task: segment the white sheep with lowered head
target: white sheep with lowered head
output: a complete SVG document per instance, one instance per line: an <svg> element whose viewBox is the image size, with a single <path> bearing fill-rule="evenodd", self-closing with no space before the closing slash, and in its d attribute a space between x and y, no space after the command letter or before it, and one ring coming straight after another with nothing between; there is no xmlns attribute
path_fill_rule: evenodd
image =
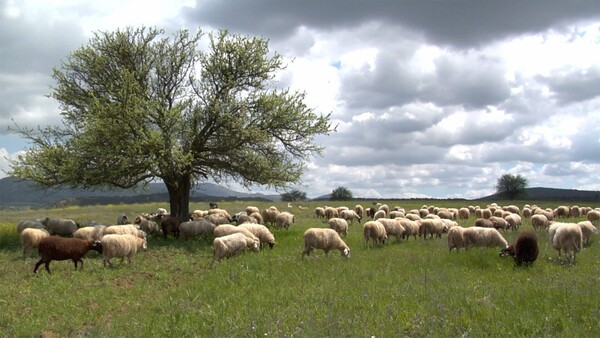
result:
<svg viewBox="0 0 600 338"><path fill-rule="evenodd" d="M146 238L142 238L129 234L119 235L115 234L104 235L101 240L103 251L103 263L105 267L108 265L113 266L111 262L111 258L121 258L121 265L123 262L125 257L127 257L129 266L131 263L131 259L140 249L145 250L147 249L147 243Z"/></svg>
<svg viewBox="0 0 600 338"><path fill-rule="evenodd" d="M121 235L128 234L133 235L140 238L146 238L146 233L138 228L137 226L130 224L126 224L128 225L112 225L107 227L104 231L104 235L115 234Z"/></svg>
<svg viewBox="0 0 600 338"><path fill-rule="evenodd" d="M281 228L289 229L289 226L294 223L295 223L295 216L292 214L288 212L282 212L278 214L277 213L275 220L275 227L280 229Z"/></svg>
<svg viewBox="0 0 600 338"><path fill-rule="evenodd" d="M368 247L369 240L371 240L374 248L376 243L381 245L385 244L385 240L387 239L387 234L385 228L382 223L375 220L376 221L372 221L366 222L363 226L363 233L365 242L365 246Z"/></svg>
<svg viewBox="0 0 600 338"><path fill-rule="evenodd" d="M26 228L21 231L20 236L20 240L23 251L23 256L28 256L32 248L37 248L41 239L50 236L48 232L44 229L30 228Z"/></svg>
<svg viewBox="0 0 600 338"><path fill-rule="evenodd" d="M397 237L396 238L396 242L399 242L402 237L403 237L405 230L398 220L394 219L384 218L379 218L377 221L381 223L384 227L387 235L388 237L393 236Z"/></svg>
<svg viewBox="0 0 600 338"><path fill-rule="evenodd" d="M261 247L267 244L272 249L276 244L274 235L270 231L267 227L261 224L249 223L241 223L238 227L247 229L249 231L255 236L259 239Z"/></svg>
<svg viewBox="0 0 600 338"><path fill-rule="evenodd" d="M231 257L243 251L247 248L249 248L253 251L258 252L260 249L260 243L258 238L253 239L241 233L233 233L220 237L216 237L213 241L214 253L213 258L213 262L221 260L225 258Z"/></svg>
<svg viewBox="0 0 600 338"><path fill-rule="evenodd" d="M441 239L443 233L446 233L450 227L441 219L424 219L420 221L420 225L419 234L423 233L423 238L426 239L429 234L431 239L434 235Z"/></svg>
<svg viewBox="0 0 600 338"><path fill-rule="evenodd" d="M222 237L235 233L241 233L246 236L254 240L259 241L259 240L251 231L244 227L236 226L229 224L222 224L217 226L216 226L213 231L215 237Z"/></svg>
<svg viewBox="0 0 600 338"><path fill-rule="evenodd" d="M329 219L328 223L330 228L334 230L340 234L346 236L348 232L348 224L346 220L342 218L334 218L336 217Z"/></svg>
<svg viewBox="0 0 600 338"><path fill-rule="evenodd" d="M598 233L598 229L589 221L582 221L578 223L577 223L580 227L582 231L582 236L583 246L588 245L592 234L596 234Z"/></svg>
<svg viewBox="0 0 600 338"><path fill-rule="evenodd" d="M313 249L322 249L327 256L329 251L336 249L340 251L342 256L346 257L350 257L350 249L335 230L326 228L310 228L305 231L303 236L304 242L304 249L302 255L302 259L306 255L310 255Z"/></svg>
<svg viewBox="0 0 600 338"><path fill-rule="evenodd" d="M508 243L498 230L493 228L474 227L470 227L465 229L463 233L465 241L465 248L476 247L500 247L501 249L505 249L508 247Z"/></svg>
<svg viewBox="0 0 600 338"><path fill-rule="evenodd" d="M93 226L89 226L83 227L78 229L74 232L73 237L87 240L100 240L104 235L105 229L108 228L104 225L97 225Z"/></svg>
<svg viewBox="0 0 600 338"><path fill-rule="evenodd" d="M405 218L396 218L397 221L403 226L404 230L403 236L402 237L407 239L408 240L410 236L413 236L416 240L418 233L419 235L419 221L416 221Z"/></svg>
<svg viewBox="0 0 600 338"><path fill-rule="evenodd" d="M455 248L457 252L461 249L459 248L464 248L465 246L464 228L460 226L456 226L449 229L447 239L448 247L450 251Z"/></svg>
<svg viewBox="0 0 600 338"><path fill-rule="evenodd" d="M185 241L186 240L199 236L205 239L213 236L214 234L215 225L212 223L204 219L198 219L198 220L182 222L179 227L180 235L180 239Z"/></svg>
<svg viewBox="0 0 600 338"><path fill-rule="evenodd" d="M580 251L583 245L583 237L582 233L581 228L578 224L572 223L563 223L556 227L554 235L552 238L552 243L553 248L557 250L560 258L562 252L564 252L570 262L575 261L576 253Z"/></svg>
<svg viewBox="0 0 600 338"><path fill-rule="evenodd" d="M534 230L541 229L545 229L547 228L549 224L548 220L545 215L541 214L535 214L531 216L530 220L531 224L534 229Z"/></svg>
<svg viewBox="0 0 600 338"><path fill-rule="evenodd" d="M350 225L352 224L355 219L360 223L361 221L361 216L360 216L353 210L342 210L339 214L339 218L342 218L346 220L346 221L350 221Z"/></svg>

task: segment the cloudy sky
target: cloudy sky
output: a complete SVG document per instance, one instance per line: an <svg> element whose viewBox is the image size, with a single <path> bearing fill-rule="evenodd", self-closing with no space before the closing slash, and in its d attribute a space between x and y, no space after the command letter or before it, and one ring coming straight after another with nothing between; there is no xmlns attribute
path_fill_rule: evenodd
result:
<svg viewBox="0 0 600 338"><path fill-rule="evenodd" d="M318 112L331 113L338 132L317 139L326 149L322 157L314 157L299 189L316 198L339 186L347 186L357 197L451 197L476 198L493 193L497 178L506 173L525 175L531 186L600 191L600 0L462 1L394 1L288 0L106 1L0 0L0 170L28 145L6 129L15 125L36 127L59 122L58 103L46 97L52 85L51 72L68 53L85 44L94 32L133 26L155 26L171 31L183 28L210 31L226 28L235 33L268 37L271 49L279 52L292 63L279 77L282 85L307 92L307 103Z"/></svg>

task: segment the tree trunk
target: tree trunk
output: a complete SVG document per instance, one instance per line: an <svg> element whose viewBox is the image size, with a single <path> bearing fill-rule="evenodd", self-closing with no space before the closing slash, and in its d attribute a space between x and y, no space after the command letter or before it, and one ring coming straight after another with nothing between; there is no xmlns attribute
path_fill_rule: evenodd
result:
<svg viewBox="0 0 600 338"><path fill-rule="evenodd" d="M183 221L187 221L189 218L189 207L191 184L191 179L189 175L185 175L178 177L174 182L169 182L165 181L169 195L170 211L170 215L178 217Z"/></svg>

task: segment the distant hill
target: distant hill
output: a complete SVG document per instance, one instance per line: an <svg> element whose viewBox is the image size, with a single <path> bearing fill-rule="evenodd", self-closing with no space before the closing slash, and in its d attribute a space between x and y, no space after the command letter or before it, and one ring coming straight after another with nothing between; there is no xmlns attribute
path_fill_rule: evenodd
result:
<svg viewBox="0 0 600 338"><path fill-rule="evenodd" d="M571 189L543 188L543 187L526 188L526 195L520 199L532 200L551 201L580 202L593 202L600 203L600 191L591 191ZM506 199L497 194L487 196L475 200L484 201L492 201Z"/></svg>
<svg viewBox="0 0 600 338"><path fill-rule="evenodd" d="M155 202L168 202L168 194L163 183L151 183L144 189L87 190L71 189L41 189L29 181L19 181L11 177L0 179L0 208L31 207L35 208L56 206L79 205L109 204ZM281 200L280 195L267 195L259 193L248 193L235 191L210 183L201 183L194 187L190 194L190 201L252 200L275 201Z"/></svg>

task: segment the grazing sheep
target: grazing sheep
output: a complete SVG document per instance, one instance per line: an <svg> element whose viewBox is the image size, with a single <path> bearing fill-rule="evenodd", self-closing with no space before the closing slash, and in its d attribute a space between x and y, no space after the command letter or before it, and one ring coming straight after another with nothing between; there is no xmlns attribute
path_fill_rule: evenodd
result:
<svg viewBox="0 0 600 338"><path fill-rule="evenodd" d="M421 218L418 214L414 214L410 213L405 215L405 218L410 220L415 221L421 220Z"/></svg>
<svg viewBox="0 0 600 338"><path fill-rule="evenodd" d="M394 219L384 218L379 218L377 221L379 222L384 226L387 236L395 236L396 238L396 242L399 242L402 237L403 237L405 230L398 220Z"/></svg>
<svg viewBox="0 0 600 338"><path fill-rule="evenodd" d="M228 218L222 214L218 213L213 213L215 214L209 214L204 217L204 219L216 225L227 224L228 224L233 220L229 218Z"/></svg>
<svg viewBox="0 0 600 338"><path fill-rule="evenodd" d="M374 248L376 243L381 244L381 245L385 244L385 240L387 239L387 234L385 228L382 223L376 221L372 221L366 222L363 226L363 233L365 242L365 246L368 247L369 239L372 239L372 243Z"/></svg>
<svg viewBox="0 0 600 338"><path fill-rule="evenodd" d="M542 214L546 217L549 222L554 220L554 216L552 211L549 211L538 208L538 209L535 210L534 215L537 214Z"/></svg>
<svg viewBox="0 0 600 338"><path fill-rule="evenodd" d="M38 219L40 220L24 220L18 223L16 229L18 233L21 233L24 229L28 228L41 229L46 229L46 228L43 223L42 225L43 219Z"/></svg>
<svg viewBox="0 0 600 338"><path fill-rule="evenodd" d="M324 218L328 220L329 219L339 217L339 213L337 209L332 207L326 207L324 210Z"/></svg>
<svg viewBox="0 0 600 338"><path fill-rule="evenodd" d="M117 225L122 225L129 224L131 223L128 218L126 214L122 213L123 214L119 214L117 218Z"/></svg>
<svg viewBox="0 0 600 338"><path fill-rule="evenodd" d="M354 219L356 219L360 224L361 220L361 216L353 210L342 210L344 211L340 212L340 218L342 218L346 220L346 221L350 221L350 225L353 224Z"/></svg>
<svg viewBox="0 0 600 338"><path fill-rule="evenodd" d="M448 232L449 226L444 223L441 219L425 219L420 221L420 228L419 232L423 234L423 238L427 240L427 235L430 234L430 238L433 238L435 234L439 238L441 238L442 234Z"/></svg>
<svg viewBox="0 0 600 338"><path fill-rule="evenodd" d="M531 224L535 231L536 230L541 229L545 229L549 226L549 222L545 215L541 214L535 214L531 216Z"/></svg>
<svg viewBox="0 0 600 338"><path fill-rule="evenodd" d="M29 255L31 249L37 248L41 239L49 236L49 233L45 229L29 228L25 228L20 234L20 240L23 251L23 254L25 257Z"/></svg>
<svg viewBox="0 0 600 338"><path fill-rule="evenodd" d="M233 256L243 251L247 248L249 248L257 253L260 249L260 244L258 239L253 239L248 237L241 233L235 233L220 237L216 237L213 241L214 252L213 261L218 261L224 258L228 258Z"/></svg>
<svg viewBox="0 0 600 338"><path fill-rule="evenodd" d="M479 227L489 228L493 228L494 226L493 222L489 219L481 218L477 218L475 222L474 226Z"/></svg>
<svg viewBox="0 0 600 338"><path fill-rule="evenodd" d="M493 213L491 209L487 208L482 210L482 218L487 219L489 219L492 215L493 217Z"/></svg>
<svg viewBox="0 0 600 338"><path fill-rule="evenodd" d="M255 218L249 215L244 212L243 212L233 216L232 221L235 221L237 225L244 223L251 223L258 224L258 220Z"/></svg>
<svg viewBox="0 0 600 338"><path fill-rule="evenodd" d="M464 248L465 247L464 228L460 226L455 226L457 227L453 227L448 230L447 243L448 243L449 251L452 251L453 248L456 248L457 253L458 252L460 248Z"/></svg>
<svg viewBox="0 0 600 338"><path fill-rule="evenodd" d="M264 224L264 221L262 216L260 212L255 212L249 215L249 216L257 220L257 224Z"/></svg>
<svg viewBox="0 0 600 338"><path fill-rule="evenodd" d="M247 206L245 210L245 211L247 215L252 215L250 214L257 212L255 213L260 213L260 209L258 207L254 206Z"/></svg>
<svg viewBox="0 0 600 338"><path fill-rule="evenodd" d="M205 239L208 239L209 237L214 235L215 224L212 223L207 220L203 219L198 219L200 220L182 222L179 226L180 239L186 241L191 238L198 236L200 236Z"/></svg>
<svg viewBox="0 0 600 338"><path fill-rule="evenodd" d="M517 214L513 213L511 214L504 217L504 218L512 230L518 230L521 224L521 217Z"/></svg>
<svg viewBox="0 0 600 338"><path fill-rule="evenodd" d="M514 245L510 245L505 249L501 250L500 255L509 255L513 257L516 265L519 266L523 264L530 265L537 259L539 252L539 248L536 234L533 232L524 232L520 233L516 240Z"/></svg>
<svg viewBox="0 0 600 338"><path fill-rule="evenodd" d="M458 215L459 219L468 219L470 215L470 211L469 208L465 207L463 207L459 209L459 211Z"/></svg>
<svg viewBox="0 0 600 338"><path fill-rule="evenodd" d="M416 240L418 233L419 235L419 221L415 221L404 218L396 218L400 225L402 225L405 231L404 232L402 237L407 239L407 241L410 236L413 236Z"/></svg>
<svg viewBox="0 0 600 338"><path fill-rule="evenodd" d="M523 212L522 213L524 218L528 218L532 217L532 212L530 208L523 208Z"/></svg>
<svg viewBox="0 0 600 338"><path fill-rule="evenodd" d="M196 220L204 218L207 214L208 216L208 211L201 210L197 209L198 210L194 210L190 215L190 220Z"/></svg>
<svg viewBox="0 0 600 338"><path fill-rule="evenodd" d="M313 249L322 249L327 256L330 250L336 249L340 251L343 257L350 257L350 249L335 230L324 228L310 228L305 231L303 236L304 242L304 249L302 255L302 259L306 255L310 255Z"/></svg>
<svg viewBox="0 0 600 338"><path fill-rule="evenodd" d="M279 213L279 212L276 207L272 206L271 207L264 210L263 209L262 215L263 221L264 219L264 223L266 226L268 222L270 226L274 226L275 222L276 222L276 218Z"/></svg>
<svg viewBox="0 0 600 338"><path fill-rule="evenodd" d="M600 211L596 210L591 210L587 212L586 216L587 220L591 222L593 224L597 224L600 219Z"/></svg>
<svg viewBox="0 0 600 338"><path fill-rule="evenodd" d="M495 216L493 216L488 220L492 222L492 224L495 229L499 229L506 230L509 226L508 222L503 218L501 217Z"/></svg>
<svg viewBox="0 0 600 338"><path fill-rule="evenodd" d="M215 227L213 231L215 237L221 237L235 233L241 233L246 236L254 240L259 240L253 233L246 228L244 227L235 226L230 224L223 224Z"/></svg>
<svg viewBox="0 0 600 338"><path fill-rule="evenodd" d="M581 229L579 225L574 223L563 223L557 227L554 235L552 238L552 244L553 248L557 250L559 254L559 258L561 255L561 251L564 251L568 259L572 262L575 260L576 254L578 252L581 250L583 243L583 238Z"/></svg>
<svg viewBox="0 0 600 338"><path fill-rule="evenodd" d="M328 222L330 228L334 230L340 234L346 236L348 232L348 224L346 220L342 218L331 218Z"/></svg>
<svg viewBox="0 0 600 338"><path fill-rule="evenodd" d="M503 210L508 211L512 213L520 215L520 208L518 206L514 205L509 205L502 208Z"/></svg>
<svg viewBox="0 0 600 338"><path fill-rule="evenodd" d="M442 210L437 213L437 215L442 219L451 219L449 220L455 219L454 215L455 214L448 210Z"/></svg>
<svg viewBox="0 0 600 338"><path fill-rule="evenodd" d="M389 215L390 209L388 205L386 204L384 204L379 206L378 211L381 210L385 211L385 215Z"/></svg>
<svg viewBox="0 0 600 338"><path fill-rule="evenodd" d="M287 230L291 224L295 223L295 216L292 214L288 212L281 212L276 216L275 223L275 227L281 229L279 228L284 228Z"/></svg>
<svg viewBox="0 0 600 338"><path fill-rule="evenodd" d="M74 232L73 237L76 238L88 240L99 240L102 238L107 227L103 225L98 225L94 226L90 226L84 227L78 229Z"/></svg>
<svg viewBox="0 0 600 338"><path fill-rule="evenodd" d="M162 234L162 230L158 223L150 219L140 215L141 216L137 216L134 223L138 225L140 230L144 231L147 235L152 235L161 236Z"/></svg>
<svg viewBox="0 0 600 338"><path fill-rule="evenodd" d="M145 238L140 238L129 234L124 235L110 234L103 237L101 241L103 249L103 263L106 268L107 265L113 266L110 260L113 258L121 258L121 265L123 262L125 257L127 257L129 266L130 265L132 256L136 254L139 249L147 250L147 243Z"/></svg>
<svg viewBox="0 0 600 338"><path fill-rule="evenodd" d="M362 219L363 216L365 215L365 211L363 206L359 204L357 204L354 209L354 210L358 216Z"/></svg>
<svg viewBox="0 0 600 338"><path fill-rule="evenodd" d="M113 225L109 226L104 229L104 235L113 234L117 234L121 235L126 234L134 235L134 236L142 238L146 238L146 233L138 229L135 225L129 224L125 225Z"/></svg>
<svg viewBox="0 0 600 338"><path fill-rule="evenodd" d="M366 208L365 211L366 216L369 217L373 218L374 214L375 214L375 210L372 208Z"/></svg>
<svg viewBox="0 0 600 338"><path fill-rule="evenodd" d="M502 250L508 247L508 243L501 234L497 230L493 228L473 227L469 227L464 230L465 246L466 248L475 247L501 247Z"/></svg>
<svg viewBox="0 0 600 338"><path fill-rule="evenodd" d="M258 238L261 246L268 244L271 249L276 245L275 238L274 236L267 227L261 224L247 223L243 223L238 226L244 228L251 232L255 236Z"/></svg>
<svg viewBox="0 0 600 338"><path fill-rule="evenodd" d="M41 222L45 227L50 235L72 236L74 232L78 229L78 225L75 221L68 219L53 219L47 217Z"/></svg>
<svg viewBox="0 0 600 338"><path fill-rule="evenodd" d="M564 206L559 206L555 209L553 211L554 217L561 218L565 218L569 216L570 208L567 206L562 205Z"/></svg>
<svg viewBox="0 0 600 338"><path fill-rule="evenodd" d="M325 209L322 207L316 207L314 211L315 213L315 217L319 219L321 218L325 218Z"/></svg>
<svg viewBox="0 0 600 338"><path fill-rule="evenodd" d="M163 236L166 239L169 234L172 233L175 238L179 238L179 226L182 222L182 220L175 216L170 215L166 216L162 216L160 223Z"/></svg>
<svg viewBox="0 0 600 338"><path fill-rule="evenodd" d="M589 242L590 238L593 233L598 233L598 231L596 227L589 221L582 221L578 223L576 223L580 226L582 233L582 237L583 245L586 246L590 243Z"/></svg>
<svg viewBox="0 0 600 338"><path fill-rule="evenodd" d="M229 213L226 210L217 208L212 208L208 210L208 215L212 215L216 214L221 215L227 219L229 223L231 221L231 217ZM205 218L207 217L206 215Z"/></svg>
<svg viewBox="0 0 600 338"><path fill-rule="evenodd" d="M77 270L79 261L81 263L81 267L83 270L83 263L82 259L89 250L94 250L102 254L102 245L100 241L88 240L84 240L76 238L65 238L57 236L49 236L41 239L38 245L38 251L41 258L35 265L33 273L37 273L39 267L43 262L45 265L45 269L50 273L49 265L52 260L63 260L72 259Z"/></svg>
<svg viewBox="0 0 600 338"><path fill-rule="evenodd" d="M387 213L383 209L380 209L373 215L373 219L374 221L379 219L382 218L386 218Z"/></svg>
<svg viewBox="0 0 600 338"><path fill-rule="evenodd" d="M392 219L399 218L397 217L405 218L405 213L401 211L397 210L392 210L394 211L390 211L388 218Z"/></svg>

